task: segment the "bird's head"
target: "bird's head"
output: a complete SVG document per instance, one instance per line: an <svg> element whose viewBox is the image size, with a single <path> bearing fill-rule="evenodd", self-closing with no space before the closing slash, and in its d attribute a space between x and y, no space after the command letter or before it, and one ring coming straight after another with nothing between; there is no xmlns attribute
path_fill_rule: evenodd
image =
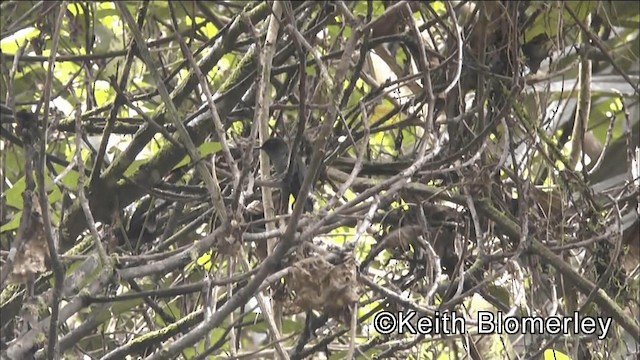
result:
<svg viewBox="0 0 640 360"><path fill-rule="evenodd" d="M278 137L274 137L264 142L260 149L266 152L277 171L280 172L288 166L288 156L289 148L287 144L283 139Z"/></svg>

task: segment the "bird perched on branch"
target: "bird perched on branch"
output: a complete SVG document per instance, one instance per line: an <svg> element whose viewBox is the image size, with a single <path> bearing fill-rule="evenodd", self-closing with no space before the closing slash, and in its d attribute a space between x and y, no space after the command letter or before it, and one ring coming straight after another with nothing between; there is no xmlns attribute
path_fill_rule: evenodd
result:
<svg viewBox="0 0 640 360"><path fill-rule="evenodd" d="M282 138L274 137L264 142L260 149L264 151L269 157L275 171L278 176L283 176L281 190L282 188L281 204L287 204L290 193L297 199L301 187L306 173L306 167L299 153L292 154L294 157L293 161L289 162L289 146ZM305 211L309 212L313 210L313 201L308 197L304 207ZM291 162L293 168L289 171L287 171Z"/></svg>

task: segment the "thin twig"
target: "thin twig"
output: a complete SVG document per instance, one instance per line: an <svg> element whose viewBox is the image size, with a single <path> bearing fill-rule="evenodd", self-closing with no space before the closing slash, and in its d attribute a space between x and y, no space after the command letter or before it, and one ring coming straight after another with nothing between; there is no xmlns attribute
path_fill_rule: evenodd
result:
<svg viewBox="0 0 640 360"><path fill-rule="evenodd" d="M49 66L45 82L43 101L44 106L43 113L42 131L40 141L38 166L36 168L36 180L39 190L39 199L44 227L44 231L48 247L54 275L55 283L53 289L53 293L51 307L52 309L48 335L47 358L51 360L59 358L58 337L58 320L60 308L61 293L64 281L64 268L60 260L58 255L56 242L51 224L51 218L48 197L45 184L46 162L48 138L48 118L52 87L54 75L54 70L63 21L67 5L67 1L63 1L59 6L54 31L52 38L51 52L48 61Z"/></svg>

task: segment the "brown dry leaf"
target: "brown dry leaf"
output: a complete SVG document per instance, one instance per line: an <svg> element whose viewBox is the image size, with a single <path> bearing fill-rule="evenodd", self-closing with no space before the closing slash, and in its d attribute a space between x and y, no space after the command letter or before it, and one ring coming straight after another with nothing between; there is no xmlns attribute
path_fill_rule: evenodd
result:
<svg viewBox="0 0 640 360"><path fill-rule="evenodd" d="M294 303L305 310L320 310L323 302L323 280L333 267L328 261L321 257L312 257L300 261L294 264L287 283L290 290L294 291L296 295Z"/></svg>
<svg viewBox="0 0 640 360"><path fill-rule="evenodd" d="M323 312L340 319L345 319L344 313L348 311L349 307L359 299L357 281L357 265L354 257L349 257L344 263L334 266L322 257L305 258L294 265L287 280L287 288L295 294L293 301L286 307L290 310L298 309L304 311L314 310Z"/></svg>
<svg viewBox="0 0 640 360"><path fill-rule="evenodd" d="M49 259L49 250L46 238L42 216L42 212L36 192L30 192L32 207L29 216L31 217L29 226L23 234L24 240L22 248L18 252L14 261L13 268L11 275L11 280L15 282L25 282L34 275L47 271L47 263Z"/></svg>
<svg viewBox="0 0 640 360"><path fill-rule="evenodd" d="M326 301L324 307L325 312L334 316L338 316L359 299L357 279L357 265L354 257L349 257L345 262L339 265L335 266L325 279L325 297Z"/></svg>
<svg viewBox="0 0 640 360"><path fill-rule="evenodd" d="M231 235L226 236L218 238L217 241L217 248L220 253L226 255L235 255L240 249L240 243L237 238Z"/></svg>

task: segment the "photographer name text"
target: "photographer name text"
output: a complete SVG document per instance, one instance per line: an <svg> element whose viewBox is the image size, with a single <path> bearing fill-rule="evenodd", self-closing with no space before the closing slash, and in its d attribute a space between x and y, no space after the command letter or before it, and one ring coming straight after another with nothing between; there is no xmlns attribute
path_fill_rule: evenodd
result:
<svg viewBox="0 0 640 360"><path fill-rule="evenodd" d="M576 312L569 316L553 316L549 317L531 316L506 316L501 312L477 311L477 334L530 334L569 335L573 334L588 335L598 334L598 339L603 340L607 335L613 322L611 318L585 316ZM435 312L434 316L427 316L419 315L414 311L392 313L387 311L381 311L374 316L373 328L380 334L403 333L430 335L458 335L465 334L467 330L466 319L455 312Z"/></svg>

